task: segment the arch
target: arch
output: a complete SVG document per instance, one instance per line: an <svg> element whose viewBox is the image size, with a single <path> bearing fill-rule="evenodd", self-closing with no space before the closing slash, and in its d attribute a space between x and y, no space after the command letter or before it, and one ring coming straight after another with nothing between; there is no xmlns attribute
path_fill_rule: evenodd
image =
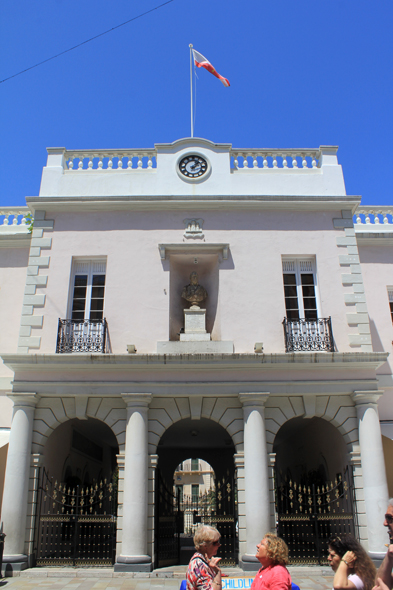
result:
<svg viewBox="0 0 393 590"><path fill-rule="evenodd" d="M318 485L325 485L327 481L334 481L338 474L342 474L350 461L347 444L338 429L329 422L318 417L309 418L295 417L282 425L276 436L273 447L276 457L275 465L278 485L283 481L295 481L307 485L314 483Z"/></svg>
<svg viewBox="0 0 393 590"><path fill-rule="evenodd" d="M309 418L316 417L324 419L337 429L342 435L350 451L359 442L358 433L358 422L356 414L356 409L350 396L349 395L311 396L269 397L266 403L265 410L265 418L267 445L268 452L272 452L275 438L277 433L284 423L293 418L298 417L302 417Z"/></svg>
<svg viewBox="0 0 393 590"><path fill-rule="evenodd" d="M37 406L35 412L35 416L33 428L33 437L32 452L41 454L49 437L59 425L69 420L77 418L83 421L89 418L93 418L105 423L112 431L116 438L120 454L125 452L126 408L123 398L97 397L80 396L82 397L42 397Z"/></svg>
<svg viewBox="0 0 393 590"><path fill-rule="evenodd" d="M92 418L82 421L75 418L64 422L55 429L48 438L42 452L42 461L46 472L56 480L72 486L81 485L89 485L100 480L102 477L110 479L117 469L116 455L118 454L118 445L116 437L110 427L102 421ZM87 472L91 474L88 482L86 478Z"/></svg>
<svg viewBox="0 0 393 590"><path fill-rule="evenodd" d="M237 397L211 397L193 396L172 398L160 397L154 397L149 408L148 438L149 448L149 454L155 454L160 440L168 428L180 420L190 419L194 420L207 419L217 423L226 430L234 445L237 453L242 452L244 447L243 442L243 414L242 405Z"/></svg>

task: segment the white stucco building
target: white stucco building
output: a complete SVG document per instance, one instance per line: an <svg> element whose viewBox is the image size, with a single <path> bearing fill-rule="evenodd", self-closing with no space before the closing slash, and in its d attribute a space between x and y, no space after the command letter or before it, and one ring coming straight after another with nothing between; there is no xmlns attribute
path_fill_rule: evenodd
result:
<svg viewBox="0 0 393 590"><path fill-rule="evenodd" d="M208 462L215 471L222 500L215 522L228 542L228 559L255 570L255 546L266 531L278 529L290 543L295 529L318 521L318 534L292 549L294 562L320 562L327 538L338 524L354 532L375 558L383 554L386 534L382 525L392 473L385 470L384 453L390 456L393 388L391 365L393 290L393 225L390 209L361 209L359 196L347 196L335 146L304 150L238 149L196 138L156 145L154 149L93 151L49 148L39 196L26 198L28 208L0 210L5 222L0 229L0 310L3 329L0 334L0 460L4 466L8 449L1 517L6 537L4 561L8 572L39 563L112 563L119 571L149 571L155 566L177 561L167 540L174 536L174 517L163 511L158 472L170 486L177 465L190 457ZM71 525L86 540L93 515L117 544L103 556L69 543ZM188 311L189 305L181 296L193 270L208 294L200 309ZM29 209L35 218L31 235L21 218ZM65 549L55 556L54 539ZM380 420L385 438L382 446Z"/></svg>

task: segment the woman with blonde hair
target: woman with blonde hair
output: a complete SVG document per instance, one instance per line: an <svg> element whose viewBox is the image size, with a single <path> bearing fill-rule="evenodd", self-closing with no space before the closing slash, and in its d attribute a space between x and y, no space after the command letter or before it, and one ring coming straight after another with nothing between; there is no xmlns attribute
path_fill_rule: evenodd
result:
<svg viewBox="0 0 393 590"><path fill-rule="evenodd" d="M334 536L329 539L328 546L328 560L331 567L334 572L333 586L334 590L348 590L352 589L361 590L371 590L375 583L376 573L376 569L371 559L365 550L355 538L350 535L344 537Z"/></svg>
<svg viewBox="0 0 393 590"><path fill-rule="evenodd" d="M251 590L291 590L291 577L286 567L288 563L288 548L286 544L282 539L271 533L266 533L263 539L257 546L257 551L256 556L262 566L257 573L255 578L251 586Z"/></svg>
<svg viewBox="0 0 393 590"><path fill-rule="evenodd" d="M221 558L215 557L220 545L220 532L214 527L203 525L196 530L194 537L194 543L196 551L189 563L186 576L187 586L187 590L221 590L221 571L217 564Z"/></svg>

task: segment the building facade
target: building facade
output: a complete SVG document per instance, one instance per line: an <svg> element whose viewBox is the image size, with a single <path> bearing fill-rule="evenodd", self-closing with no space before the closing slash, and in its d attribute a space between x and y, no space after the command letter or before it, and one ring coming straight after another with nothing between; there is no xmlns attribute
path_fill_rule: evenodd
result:
<svg viewBox="0 0 393 590"><path fill-rule="evenodd" d="M161 510L158 473L171 484L177 465L190 458L208 462L222 488L215 523L224 530L230 520L231 559L246 569L256 569L255 546L266 531L277 529L289 539L303 530L294 561L318 562L327 537L340 519L356 534L375 559L384 553L385 534L382 524L392 475L383 459L391 454L392 399L393 391L391 364L393 291L392 238L393 224L389 209L361 209L359 196L347 196L335 146L306 150L238 150L195 137L145 150L69 151L64 148L49 148L39 195L26 200L35 221L31 231L22 218L26 210L2 210L4 224L0 230L0 299L3 328L0 338L1 432L3 467L8 449L1 513L6 537L4 561L8 571L51 562L53 536L68 544L64 517L87 538L88 517L108 527L105 535L117 541L101 563L113 563L118 571L149 571L155 566L171 562L167 541L172 516ZM197 290L199 284L208 294L197 302L181 295ZM309 539L307 518L319 523L317 538ZM83 552L74 548L67 564Z"/></svg>

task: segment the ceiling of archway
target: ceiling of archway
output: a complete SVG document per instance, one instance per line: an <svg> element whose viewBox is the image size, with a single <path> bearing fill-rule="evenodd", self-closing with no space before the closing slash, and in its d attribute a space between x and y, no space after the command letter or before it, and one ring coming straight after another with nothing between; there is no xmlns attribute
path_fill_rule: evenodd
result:
<svg viewBox="0 0 393 590"><path fill-rule="evenodd" d="M178 448L201 449L205 448L214 449L228 449L234 446L231 438L225 429L217 423L207 419L203 419L198 420L184 419L174 424L168 428L161 438L159 444L159 449L166 448Z"/></svg>

